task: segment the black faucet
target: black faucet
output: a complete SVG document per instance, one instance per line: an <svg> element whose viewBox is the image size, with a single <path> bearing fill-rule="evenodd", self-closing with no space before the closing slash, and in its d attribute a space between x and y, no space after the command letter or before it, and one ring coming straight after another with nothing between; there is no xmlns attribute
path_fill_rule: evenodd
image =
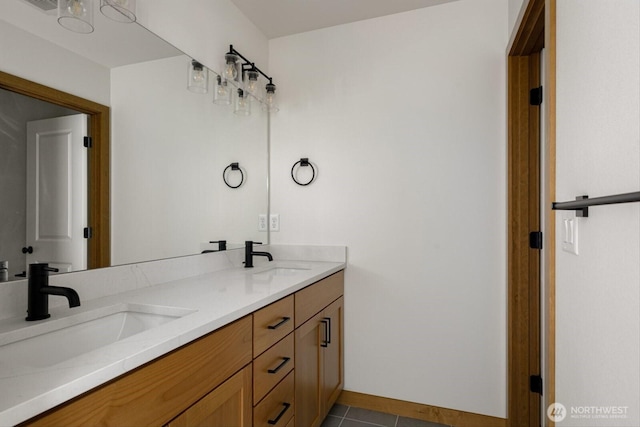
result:
<svg viewBox="0 0 640 427"><path fill-rule="evenodd" d="M51 271L55 272L60 271L56 268L49 267L47 263L37 263L29 265L28 288L28 311L27 321L33 321L45 319L50 317L48 310L48 295L54 295L65 296L69 302L69 307L75 307L80 306L80 300L76 291L70 288L53 286L49 286L48 281L48 273Z"/></svg>
<svg viewBox="0 0 640 427"><path fill-rule="evenodd" d="M217 243L218 245L218 250L212 250L206 249L208 250L204 250L200 253L208 253L222 251L226 251L227 249L227 241L225 240L221 240L219 241L211 241L208 243Z"/></svg>
<svg viewBox="0 0 640 427"><path fill-rule="evenodd" d="M266 256L270 262L274 260L271 254L267 252L263 252L253 251L253 244L262 244L261 242L245 241L245 268L253 268L253 256Z"/></svg>

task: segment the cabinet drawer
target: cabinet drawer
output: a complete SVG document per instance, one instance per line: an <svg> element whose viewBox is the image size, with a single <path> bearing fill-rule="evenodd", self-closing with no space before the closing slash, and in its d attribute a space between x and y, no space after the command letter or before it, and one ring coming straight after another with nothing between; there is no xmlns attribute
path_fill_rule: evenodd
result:
<svg viewBox="0 0 640 427"><path fill-rule="evenodd" d="M294 368L294 334L290 333L289 335L255 359L253 364L254 374L253 403L255 405L277 384Z"/></svg>
<svg viewBox="0 0 640 427"><path fill-rule="evenodd" d="M286 427L294 413L294 372L290 372L285 379L272 390L254 409L254 427Z"/></svg>
<svg viewBox="0 0 640 427"><path fill-rule="evenodd" d="M296 328L304 323L331 303L343 295L344 289L344 271L340 271L295 293L295 326Z"/></svg>
<svg viewBox="0 0 640 427"><path fill-rule="evenodd" d="M293 320L294 310L294 304L293 295L292 295L267 306L257 311L253 315L253 328L254 332L253 349L253 354L254 358L262 353L277 342L293 331L294 324Z"/></svg>

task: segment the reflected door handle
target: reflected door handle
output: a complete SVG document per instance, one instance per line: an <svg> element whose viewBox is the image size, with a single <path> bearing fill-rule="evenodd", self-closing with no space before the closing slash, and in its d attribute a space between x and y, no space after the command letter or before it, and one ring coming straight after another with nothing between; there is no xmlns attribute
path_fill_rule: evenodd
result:
<svg viewBox="0 0 640 427"><path fill-rule="evenodd" d="M32 246L22 247L22 253L25 254L32 254L33 252L33 248Z"/></svg>

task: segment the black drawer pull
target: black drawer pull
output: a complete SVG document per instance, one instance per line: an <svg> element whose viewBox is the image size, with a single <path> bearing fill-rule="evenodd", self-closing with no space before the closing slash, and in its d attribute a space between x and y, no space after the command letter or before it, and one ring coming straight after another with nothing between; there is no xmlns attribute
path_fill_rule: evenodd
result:
<svg viewBox="0 0 640 427"><path fill-rule="evenodd" d="M321 342L321 347L328 347L329 341L328 342L329 330L328 326L329 324L327 318L323 318L321 321L324 327L324 338L322 344Z"/></svg>
<svg viewBox="0 0 640 427"><path fill-rule="evenodd" d="M268 420L268 424L272 425L276 425L289 408L292 405L289 403L285 403L287 402L283 403L284 408L282 410L275 419L271 420Z"/></svg>
<svg viewBox="0 0 640 427"><path fill-rule="evenodd" d="M273 374L275 374L285 366L290 360L290 358L288 357L282 357L283 360L276 368L268 370L268 373Z"/></svg>
<svg viewBox="0 0 640 427"><path fill-rule="evenodd" d="M281 321L274 325L269 325L267 329L274 330L278 328L289 321L292 318L288 317L283 317Z"/></svg>
<svg viewBox="0 0 640 427"><path fill-rule="evenodd" d="M326 343L329 344L331 343L331 319L332 318L328 317L323 318L326 320L328 324L327 327L327 336Z"/></svg>

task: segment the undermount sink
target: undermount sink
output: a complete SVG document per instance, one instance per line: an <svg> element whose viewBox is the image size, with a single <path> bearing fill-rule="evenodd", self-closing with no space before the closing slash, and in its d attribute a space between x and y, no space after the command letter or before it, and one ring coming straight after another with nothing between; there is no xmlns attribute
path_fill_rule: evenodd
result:
<svg viewBox="0 0 640 427"><path fill-rule="evenodd" d="M197 310L174 307L123 303L86 312L64 318L56 319L21 329L2 340L5 344L0 347L0 360L3 364L23 366L40 367L52 366L74 357L93 351L190 314Z"/></svg>
<svg viewBox="0 0 640 427"><path fill-rule="evenodd" d="M298 267L280 266L276 266L262 271L256 272L252 275L257 276L271 277L276 276L293 276L303 271L308 271L310 268Z"/></svg>

